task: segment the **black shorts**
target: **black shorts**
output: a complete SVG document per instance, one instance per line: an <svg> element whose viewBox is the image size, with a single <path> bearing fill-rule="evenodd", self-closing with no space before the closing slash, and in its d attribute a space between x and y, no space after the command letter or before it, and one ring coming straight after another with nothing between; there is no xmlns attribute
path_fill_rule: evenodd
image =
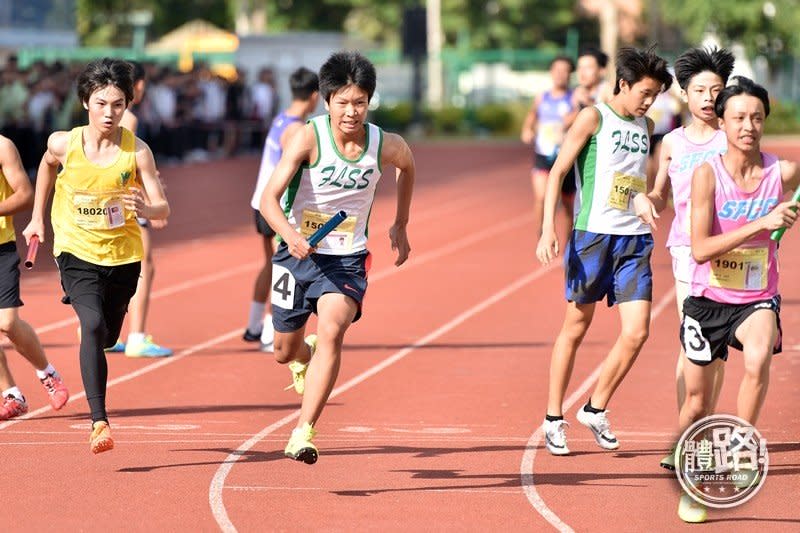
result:
<svg viewBox="0 0 800 533"><path fill-rule="evenodd" d="M546 156L535 152L533 166L535 171L548 172L551 170L556 158L556 155L550 156ZM563 195L574 195L576 192L576 186L574 169L574 165L570 169L562 182L561 191Z"/></svg>
<svg viewBox="0 0 800 533"><path fill-rule="evenodd" d="M261 214L259 210L254 209L254 218L257 232L267 238L271 238L275 236L276 232L271 228L265 219Z"/></svg>
<svg viewBox="0 0 800 533"><path fill-rule="evenodd" d="M770 299L744 304L729 304L717 302L704 297L696 297L690 296L684 300L683 307L684 316L680 331L680 340L689 360L700 366L708 365L715 359L727 360L729 346L738 350L743 350L742 344L735 336L736 329L754 312L761 309L770 309L776 314L778 336L772 354L780 353L782 349L782 333L780 319L780 295Z"/></svg>
<svg viewBox="0 0 800 533"><path fill-rule="evenodd" d="M330 293L343 294L353 299L359 306L353 322L357 321L362 313L362 304L367 288L367 275L370 264L370 255L368 251L364 251L342 256L335 255L313 254L308 259L300 260L290 255L286 243L282 242L273 257L271 299L274 330L281 332L293 332L304 326L311 313L317 313L317 301L323 294Z"/></svg>
<svg viewBox="0 0 800 533"><path fill-rule="evenodd" d="M103 316L107 329L106 347L113 345L118 338L129 302L136 291L141 269L141 262L112 266L99 265L85 261L69 253L63 252L56 258L60 273L62 286L72 306L88 308Z"/></svg>
<svg viewBox="0 0 800 533"><path fill-rule="evenodd" d="M15 241L11 241L0 245L0 307L1 309L22 307L23 303L20 297L20 273L18 268L20 261Z"/></svg>

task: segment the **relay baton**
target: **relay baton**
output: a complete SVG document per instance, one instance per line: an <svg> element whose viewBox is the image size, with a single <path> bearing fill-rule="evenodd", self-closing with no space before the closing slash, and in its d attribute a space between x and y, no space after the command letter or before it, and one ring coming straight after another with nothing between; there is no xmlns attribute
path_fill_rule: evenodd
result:
<svg viewBox="0 0 800 533"><path fill-rule="evenodd" d="M347 218L347 213L344 211L340 211L321 226L312 234L308 240L308 242L312 247L316 247L324 238Z"/></svg>
<svg viewBox="0 0 800 533"><path fill-rule="evenodd" d="M26 258L24 262L24 266L28 269L32 269L35 263L36 257L38 250L39 242L39 238L37 235L33 235L30 239L27 253Z"/></svg>
<svg viewBox="0 0 800 533"><path fill-rule="evenodd" d="M787 228L783 227L773 231L770 236L771 240L778 242L780 241ZM800 201L800 186L795 191L792 197L791 201L796 202ZM794 211L798 211L795 208Z"/></svg>

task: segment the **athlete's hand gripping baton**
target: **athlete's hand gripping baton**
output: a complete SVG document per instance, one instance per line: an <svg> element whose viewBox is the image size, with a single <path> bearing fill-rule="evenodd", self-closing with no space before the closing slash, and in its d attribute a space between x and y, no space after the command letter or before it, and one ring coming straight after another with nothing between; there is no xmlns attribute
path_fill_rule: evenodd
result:
<svg viewBox="0 0 800 533"><path fill-rule="evenodd" d="M26 258L24 262L24 266L28 269L32 269L35 263L36 257L38 250L39 243L39 239L38 235L33 235L30 239L27 253Z"/></svg>
<svg viewBox="0 0 800 533"><path fill-rule="evenodd" d="M340 211L315 231L308 240L308 242L312 247L316 247L322 240L326 236L344 221L347 217L347 213L344 211Z"/></svg>
<svg viewBox="0 0 800 533"><path fill-rule="evenodd" d="M778 242L780 241L787 228L784 227L773 231L770 236L771 240ZM800 201L800 186L795 191L792 197L791 201L796 202ZM794 211L797 211L797 208L793 208Z"/></svg>

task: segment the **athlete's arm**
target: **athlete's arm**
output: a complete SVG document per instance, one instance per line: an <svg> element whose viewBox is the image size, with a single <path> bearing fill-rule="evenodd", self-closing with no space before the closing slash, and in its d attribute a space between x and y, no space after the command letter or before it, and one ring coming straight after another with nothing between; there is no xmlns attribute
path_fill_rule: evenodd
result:
<svg viewBox="0 0 800 533"><path fill-rule="evenodd" d="M800 166L796 162L785 160L779 162L784 192L788 192L793 191L800 186Z"/></svg>
<svg viewBox="0 0 800 533"><path fill-rule="evenodd" d="M9 197L0 202L0 216L9 216L32 206L34 194L33 188L24 169L17 149L10 139L0 136L0 169L13 192Z"/></svg>
<svg viewBox="0 0 800 533"><path fill-rule="evenodd" d="M290 254L299 259L304 259L312 253L313 249L302 235L290 225L280 205L280 199L292 178L298 170L304 163L313 162L318 155L316 151L316 136L312 124L306 124L291 138L268 182L260 201L260 211L269 224L282 238L287 244Z"/></svg>
<svg viewBox="0 0 800 533"><path fill-rule="evenodd" d="M384 133L384 143L382 153L382 165L391 164L396 168L397 196L396 213L395 220L389 232L392 249L397 251L398 255L394 265L399 266L405 262L411 251L407 235L407 225L409 221L411 201L415 179L415 162L409 146L401 136L389 133Z"/></svg>
<svg viewBox="0 0 800 533"><path fill-rule="evenodd" d="M647 195L653 204L657 212L661 212L666 207L670 188L669 174L668 172L671 161L671 136L666 136L662 139L658 165L658 169L651 189Z"/></svg>
<svg viewBox="0 0 800 533"><path fill-rule="evenodd" d="M541 96L537 95L534 99L521 127L520 140L526 144L532 144L535 138L535 133L538 109L541 102Z"/></svg>
<svg viewBox="0 0 800 533"><path fill-rule="evenodd" d="M653 198L659 198L666 195L661 191L655 189L654 183L650 183L648 179L647 188L651 191L649 195L647 191L637 193L633 198L633 203L635 215L644 223L650 225L653 230L657 229L655 220L661 217L657 214L665 208L666 202L665 198L659 205L654 202ZM654 127L654 122L649 117L645 117L648 129L648 137L651 143ZM661 153L663 157L664 150L662 145Z"/></svg>
<svg viewBox="0 0 800 533"><path fill-rule="evenodd" d="M65 161L70 132L66 131L58 131L51 134L48 140L47 148L38 167L31 221L23 231L26 242L30 243L30 238L35 235L39 238L40 242L44 242L45 237L44 212L56 179L58 168Z"/></svg>
<svg viewBox="0 0 800 533"><path fill-rule="evenodd" d="M567 132L563 143L556 159L551 169L547 180L544 204L542 226L542 234L537 246L536 255L543 264L547 264L559 254L559 247L555 229L555 212L560 193L562 182L583 148L591 137L597 130L600 124L600 115L596 108L590 107L580 111L573 125Z"/></svg>
<svg viewBox="0 0 800 533"><path fill-rule="evenodd" d="M170 208L164 193L157 171L153 154L148 145L140 139L136 137L136 163L138 176L144 188L144 191L136 187L129 187L129 194L122 196L127 209L134 211L137 217L151 219L166 219L170 213Z"/></svg>
<svg viewBox="0 0 800 533"><path fill-rule="evenodd" d="M712 236L711 232L715 213L715 188L716 180L711 165L705 162L695 170L692 179L691 204L691 243L692 255L696 262L702 264L738 247L762 231L770 231L785 227L791 227L797 218L796 208L800 206L799 202L784 202L779 204L768 214L731 231Z"/></svg>

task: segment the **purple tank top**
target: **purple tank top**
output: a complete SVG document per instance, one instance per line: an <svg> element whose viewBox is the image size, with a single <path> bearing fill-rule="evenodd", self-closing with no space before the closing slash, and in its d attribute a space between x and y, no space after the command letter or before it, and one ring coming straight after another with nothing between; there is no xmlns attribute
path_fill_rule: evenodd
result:
<svg viewBox="0 0 800 533"><path fill-rule="evenodd" d="M702 296L721 303L741 304L768 299L778 294L778 277L777 244L769 238L770 231L762 231L732 251L699 265L694 262L691 289L692 296ZM716 235L733 230L766 215L781 201L783 190L779 159L774 155L762 153L763 175L761 182L753 192L742 191L724 167L721 155L717 155L709 160L716 179L714 204L715 210L711 234Z"/></svg>
<svg viewBox="0 0 800 533"><path fill-rule="evenodd" d="M253 194L251 198L251 207L258 210L261 197L271 175L278 163L282 154L282 150L280 142L281 137L288 126L293 123L301 121L301 117L288 115L283 111L273 119L263 150L256 186Z"/></svg>
<svg viewBox="0 0 800 533"><path fill-rule="evenodd" d="M535 153L554 159L563 141L564 133L564 117L572 111L572 90L568 90L563 96L557 98L553 97L550 91L545 92L537 110L537 128L535 140Z"/></svg>

